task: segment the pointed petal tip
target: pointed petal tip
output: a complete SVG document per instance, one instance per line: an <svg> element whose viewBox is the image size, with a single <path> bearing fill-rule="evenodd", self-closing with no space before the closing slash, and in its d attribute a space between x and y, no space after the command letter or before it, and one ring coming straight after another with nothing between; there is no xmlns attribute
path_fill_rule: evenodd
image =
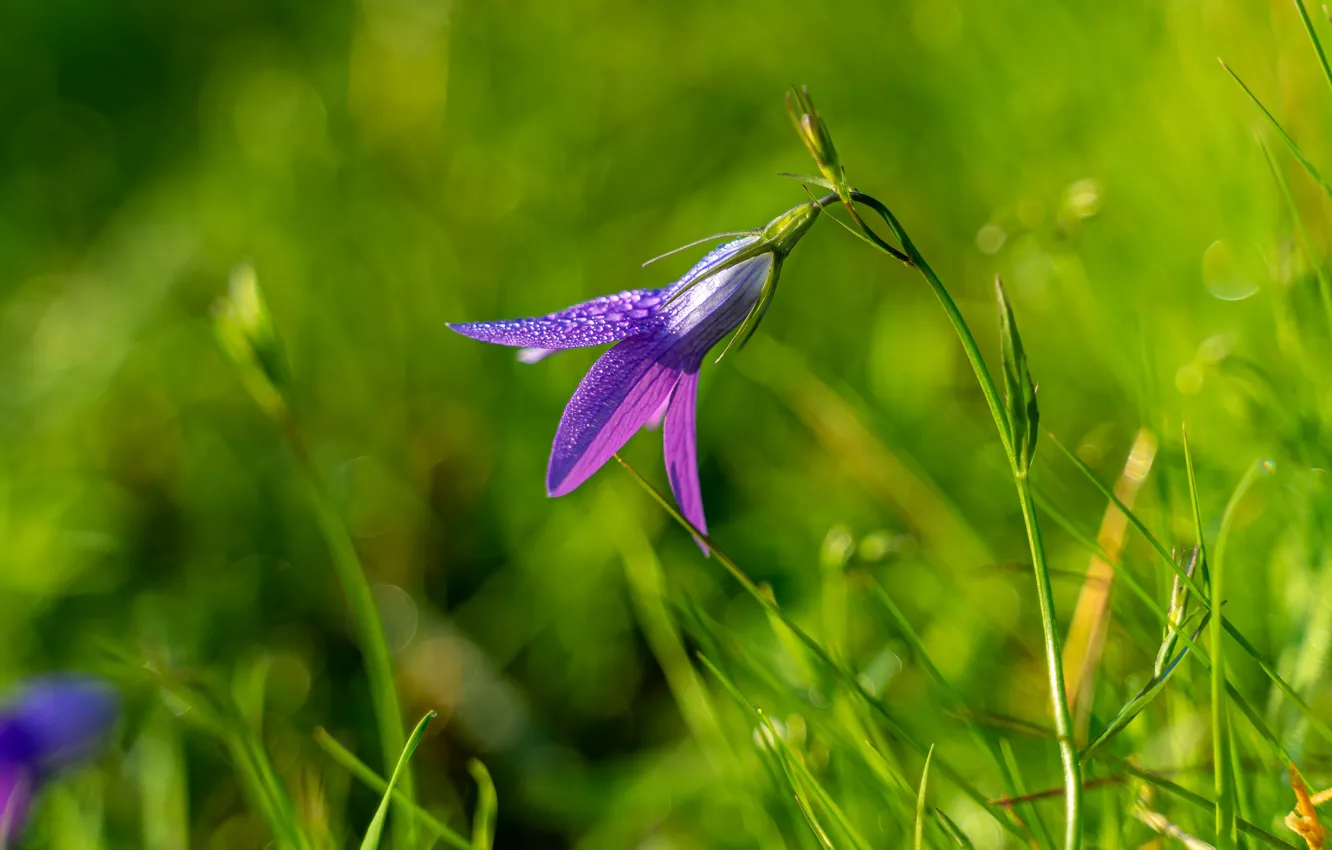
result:
<svg viewBox="0 0 1332 850"><path fill-rule="evenodd" d="M547 471L546 491L549 498L557 498L567 495L577 488L583 482L579 480L572 480L567 471L560 471L557 476L557 471L553 468Z"/></svg>

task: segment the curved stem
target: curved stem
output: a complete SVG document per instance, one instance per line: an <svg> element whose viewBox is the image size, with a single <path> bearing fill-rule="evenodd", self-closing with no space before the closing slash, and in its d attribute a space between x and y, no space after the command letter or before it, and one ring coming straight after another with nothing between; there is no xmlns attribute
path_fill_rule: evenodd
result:
<svg viewBox="0 0 1332 850"><path fill-rule="evenodd" d="M1012 460L1014 456L1009 425L997 387L985 363L975 339L955 303L938 277L920 253L898 220L886 206L873 197L854 190L851 194L852 199L874 209L886 222L904 250L900 253L861 222L866 236L876 243L883 252L900 259L905 254L905 262L917 269L926 280L945 311L957 334L989 407L1006 454Z"/></svg>
<svg viewBox="0 0 1332 850"><path fill-rule="evenodd" d="M285 432L322 535L328 547L361 646L373 707L377 722L385 772L393 770L406 744L406 734L392 666L392 659L372 590L353 542L311 458L301 433L293 421L287 420ZM404 765L396 784L401 793L399 813L394 822L395 847L416 847L415 819L410 813L415 800L414 785L410 768Z"/></svg>
<svg viewBox="0 0 1332 850"><path fill-rule="evenodd" d="M884 253L907 262L921 273L944 309L962 345L984 395L1009 462L1021 506L1032 558L1042 623L1051 699L1064 775L1066 812L1065 849L1076 850L1081 847L1082 827L1082 770L1073 736L1071 716L1063 675L1061 643L1054 604L1049 571L1029 480L1020 468L1013 444L1013 434L994 379L965 320L941 281L923 257L891 210L872 196L854 190L849 194L853 201L865 204L881 216L901 245L901 252L876 235L856 214L853 218L869 240Z"/></svg>

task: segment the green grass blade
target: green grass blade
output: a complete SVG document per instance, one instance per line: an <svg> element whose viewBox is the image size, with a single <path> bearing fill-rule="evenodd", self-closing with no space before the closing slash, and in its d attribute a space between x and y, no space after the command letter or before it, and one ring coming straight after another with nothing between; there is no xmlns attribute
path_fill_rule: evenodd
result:
<svg viewBox="0 0 1332 850"><path fill-rule="evenodd" d="M844 681L852 691L858 693L887 726L892 734L923 757L929 751L882 702L867 690L856 674L838 663L826 649L780 609L716 543L689 522L670 501L625 460L616 453L615 458L644 490L683 528L709 546L713 555L742 587L769 613L780 619L822 664ZM1000 826L1021 840L1026 838L986 796L980 793L963 773L941 759L936 762L937 770L974 802L989 813Z"/></svg>
<svg viewBox="0 0 1332 850"><path fill-rule="evenodd" d="M403 749L405 737L401 706L397 694L391 654L386 640L383 626L363 564L349 533L298 431L288 428L289 441L320 531L328 548L335 572L341 585L360 645L379 734L385 770ZM416 843L414 818L404 817L395 822L395 846L400 850L414 850ZM399 780L406 801L415 801L414 784L409 766L403 770Z"/></svg>
<svg viewBox="0 0 1332 850"><path fill-rule="evenodd" d="M1011 764L998 751L990 735L976 722L975 714L969 707L960 693L948 680L930 656L919 635L880 582L872 576L867 574L866 581L872 596L882 604L893 620L899 633L909 646L917 663L921 665L937 688L962 716L973 738L981 749L988 753L995 762L1003 781L1005 793L1013 797L1022 793ZM1045 846L1053 847L1052 842Z"/></svg>
<svg viewBox="0 0 1332 850"><path fill-rule="evenodd" d="M802 816L821 847L825 850L835 850L827 834L806 801L805 801L798 792L794 794L795 802Z"/></svg>
<svg viewBox="0 0 1332 850"><path fill-rule="evenodd" d="M1314 49L1327 82L1332 88L1332 69L1317 34L1312 21L1302 0L1295 0L1295 5L1300 15L1304 27Z"/></svg>
<svg viewBox="0 0 1332 850"><path fill-rule="evenodd" d="M794 780L798 777L803 785L809 788L822 807L836 822L839 828L859 850L869 850L872 846L858 830L832 796L809 770L786 741L779 735L768 718L759 712L776 745L794 790L799 794L799 784Z"/></svg>
<svg viewBox="0 0 1332 850"><path fill-rule="evenodd" d="M1113 501L1177 576L1195 593L1195 597L1207 610L1211 610L1210 598L1196 580L1196 576L1190 576L1175 561L1141 520L1118 499L1097 477L1093 471L1055 437L1050 434L1050 442L1056 445L1102 494ZM1252 643L1232 624L1220 617L1227 635L1239 645L1242 650L1256 662L1267 677L1297 708L1313 728L1328 741L1332 743L1332 728L1318 716L1307 702L1295 690L1263 657ZM1119 576L1129 577L1129 572L1116 569ZM1187 641L1187 634L1179 629L1176 634ZM1134 591L1142 589L1138 585Z"/></svg>
<svg viewBox="0 0 1332 850"><path fill-rule="evenodd" d="M777 751L776 744L782 739L764 713L756 708L725 673L705 655L698 655L699 661L726 692L747 717L754 714L758 719L758 726L749 728L760 731L761 736L757 748L760 754L760 761L768 771L777 788L784 784L793 791L793 797L803 820L822 846L826 848L832 848L831 841L797 786L783 755Z"/></svg>
<svg viewBox="0 0 1332 850"><path fill-rule="evenodd" d="M1028 820L1034 826L1032 839L1035 845L1042 848L1053 848L1057 847L1053 835L1041 817L1039 811L1034 803L1024 804ZM1018 762L1008 739L1004 738L999 741L1003 758L1007 767L1007 771L1013 776L1016 792L1010 799L1025 797L1028 792L1020 770Z"/></svg>
<svg viewBox="0 0 1332 850"><path fill-rule="evenodd" d="M935 746L931 745L926 757L919 786L916 809L916 815L914 829L914 840L913 844L914 850L922 850L924 833L926 800L929 774L931 762Z"/></svg>
<svg viewBox="0 0 1332 850"><path fill-rule="evenodd" d="M483 763L477 759L470 759L467 766L478 787L478 797L473 817L472 836L472 843L476 850L490 850L493 846L497 808L497 793L492 777Z"/></svg>
<svg viewBox="0 0 1332 850"><path fill-rule="evenodd" d="M1278 135L1297 160L1309 175L1328 195L1332 198L1332 188L1324 179L1318 170L1307 158L1293 139L1284 129L1277 120L1236 73L1221 60L1222 66L1238 84L1262 113Z"/></svg>
<svg viewBox="0 0 1332 850"><path fill-rule="evenodd" d="M1210 632L1212 655L1212 718L1214 781L1217 803L1215 818L1218 850L1233 850L1237 844L1236 800L1233 774L1231 770L1229 718L1227 714L1224 615L1218 610L1214 610ZM1255 463L1250 467L1232 495L1224 511L1216 547L1216 557L1211 566L1212 597L1218 609L1225 602L1225 553L1238 504L1256 480L1261 468L1261 464Z"/></svg>
<svg viewBox="0 0 1332 850"><path fill-rule="evenodd" d="M1107 558L1096 544L1084 538L1078 538L1090 552L1099 554L1115 571L1117 578L1137 596L1154 616L1158 618L1174 639L1184 643L1187 651L1191 651L1206 670L1211 671L1210 658L1197 642L1198 635L1191 636L1168 616L1155 602L1149 593L1136 578L1117 561ZM1233 686L1227 683L1227 694L1260 734L1273 748L1276 753L1284 755L1285 749L1254 709ZM1227 623L1227 633L1242 645L1247 643L1240 633ZM1322 725L1305 703L1306 715L1310 718L1310 722ZM1248 652L1261 664L1265 663L1257 655L1256 649L1249 645ZM1284 684L1272 670L1268 675L1280 686ZM1085 760L1092 754L1093 746L1089 745L1082 755ZM1118 731L1134 718L1130 716L1125 718ZM1094 746L1099 747L1105 742L1093 741ZM1105 737L1103 732L1098 738Z"/></svg>
<svg viewBox="0 0 1332 850"><path fill-rule="evenodd" d="M1156 537L1128 506L1116 496L1112 489L1105 485L1087 465L1073 452L1052 434L1049 434L1049 441L1054 444L1095 487L1122 512L1162 559L1182 581L1196 593L1198 597L1206 603L1207 596L1201 585L1180 566Z"/></svg>
<svg viewBox="0 0 1332 850"><path fill-rule="evenodd" d="M314 733L315 742L331 758L364 784L379 794L391 793L396 801L404 805L416 820L427 827L444 843L459 850L472 850L471 842L413 801L409 801L398 786L390 789L387 782L322 728L317 728Z"/></svg>
<svg viewBox="0 0 1332 850"><path fill-rule="evenodd" d="M1205 574L1207 566L1206 550L1196 477L1191 455L1186 428L1181 426L1181 433L1186 471L1189 487L1190 502L1196 543L1198 550L1198 566L1202 568Z"/></svg>
<svg viewBox="0 0 1332 850"><path fill-rule="evenodd" d="M616 523L626 531L619 536L619 546L631 602L644 637L663 674L685 724L716 772L721 776L732 770L735 755L724 735L707 690L691 663L682 636L668 606L665 579L660 562L640 526L627 516Z"/></svg>
<svg viewBox="0 0 1332 850"><path fill-rule="evenodd" d="M941 809L935 808L934 812L942 829L948 837L964 850L974 850L974 844L955 822L944 813Z"/></svg>
<svg viewBox="0 0 1332 850"><path fill-rule="evenodd" d="M1304 218L1267 144L1261 141L1259 143L1270 171L1276 183L1291 217L1307 259L1315 274L1319 289L1319 296L1329 328L1332 328L1332 282L1329 278L1324 264L1317 255Z"/></svg>
<svg viewBox="0 0 1332 850"><path fill-rule="evenodd" d="M1126 773L1133 776L1154 787L1167 792L1203 810L1214 811L1216 806L1212 801L1160 775L1142 768L1128 761L1113 759L1118 767ZM1237 819L1238 830L1268 846L1290 850L1299 850L1296 846L1281 839L1251 822L1241 819Z"/></svg>
<svg viewBox="0 0 1332 850"><path fill-rule="evenodd" d="M436 712L430 711L420 721L408 739L386 788L378 808L367 830L360 846L362 850L377 850L392 797L392 792L399 781L412 754L422 738L431 719L436 716Z"/></svg>
<svg viewBox="0 0 1332 850"><path fill-rule="evenodd" d="M764 750L775 752L782 772L802 809L802 814L813 829L817 827L816 834L827 838L827 833L819 823L802 790L802 785L809 788L825 811L829 813L839 828L857 849L868 850L873 846L856 827L830 793L822 785L778 731L767 715L747 698L727 675L705 656L700 656L700 661L745 713L756 717L767 743Z"/></svg>
<svg viewBox="0 0 1332 850"><path fill-rule="evenodd" d="M1167 664L1160 674L1156 676L1141 689L1120 711L1097 737L1091 741L1083 751L1082 758L1087 759L1109 740L1121 731L1158 696L1190 650L1186 647ZM1195 641L1199 638L1206 621L1194 633L1192 640Z"/></svg>
<svg viewBox="0 0 1332 850"><path fill-rule="evenodd" d="M245 721L228 690L207 682L186 682L173 671L160 668L155 664L135 664L136 671L146 674L148 679L173 701L184 708L182 715L226 747L244 797L265 822L278 847L307 850L311 845L286 789L249 723Z"/></svg>

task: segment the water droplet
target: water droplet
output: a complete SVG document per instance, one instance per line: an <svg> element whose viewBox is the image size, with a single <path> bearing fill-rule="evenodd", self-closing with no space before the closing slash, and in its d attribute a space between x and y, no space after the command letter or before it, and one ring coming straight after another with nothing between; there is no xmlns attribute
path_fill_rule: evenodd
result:
<svg viewBox="0 0 1332 850"><path fill-rule="evenodd" d="M1202 278L1209 292L1218 299L1232 301L1240 300L1250 297L1258 291L1258 285L1245 271L1226 240L1216 240L1204 252L1202 260Z"/></svg>
<svg viewBox="0 0 1332 850"><path fill-rule="evenodd" d="M399 586L387 584L379 584L372 587L372 593L381 618L386 641L390 650L395 653L403 649L410 643L416 632L419 616L416 604L410 595Z"/></svg>

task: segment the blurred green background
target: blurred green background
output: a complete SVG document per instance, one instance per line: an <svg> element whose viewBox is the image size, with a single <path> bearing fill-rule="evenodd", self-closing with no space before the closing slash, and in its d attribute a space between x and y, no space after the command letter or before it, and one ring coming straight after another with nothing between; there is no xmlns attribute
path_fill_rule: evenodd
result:
<svg viewBox="0 0 1332 850"><path fill-rule="evenodd" d="M1140 504L1167 545L1192 541L1178 430L1187 420L1210 531L1242 470L1265 457L1275 470L1246 504L1231 552L1234 619L1268 657L1317 684L1330 615L1317 613L1327 512L1326 337L1305 254L1255 135L1260 115L1215 61L1225 57L1319 163L1332 163L1332 98L1289 1L1189 0L1076 4L957 0L835 3L369 0L358 3L10 0L0 14L0 682L50 668L104 669L107 649L233 680L267 670L266 741L284 777L324 787L334 833L361 830L377 799L326 762L309 737L320 724L375 765L374 721L340 592L280 436L247 396L211 334L209 311L236 263L253 263L293 362L298 414L378 591L408 713L442 712L416 758L420 798L449 817L472 809L466 758L483 757L500 787L499 847L748 846L688 736L625 586L624 559L651 541L676 605L685 599L739 637L770 634L760 611L618 468L608 467L568 498L547 499L542 476L560 411L596 352L572 351L533 366L447 331L445 323L541 314L596 295L669 282L697 253L640 269L642 260L709 233L758 226L806 197L775 172L812 170L781 105L789 83L810 85L854 183L889 203L953 292L990 357L997 356L992 276L1006 280L1040 391L1042 424L1113 482L1140 427L1163 444ZM818 618L824 538L841 524L969 701L990 714L1048 723L1036 609L1018 507L989 415L950 328L921 279L822 220L786 263L779 294L755 343L704 373L698 428L704 493L714 538L798 617ZM180 723L144 685L126 681L128 713L116 752L50 803L39 836L55 846L259 847L266 841L217 745ZM878 609L852 600L843 646L930 741L965 740ZM1118 596L1097 714L1109 716L1150 670L1159 623ZM1094 536L1105 502L1048 441L1037 451L1036 485L1085 535ZM1072 536L1047 522L1060 613L1066 624L1088 556ZM1328 239L1327 200L1278 145L1274 152L1320 251ZM1053 746L1022 736L1014 741L1033 789L1058 783ZM629 444L627 459L663 487L659 436L648 431ZM1127 561L1163 599L1168 581L1135 537ZM1174 756L1187 763L1209 752L1196 728ZM1235 676L1257 690L1262 679L1240 662ZM1307 693L1327 717L1332 690Z"/></svg>

